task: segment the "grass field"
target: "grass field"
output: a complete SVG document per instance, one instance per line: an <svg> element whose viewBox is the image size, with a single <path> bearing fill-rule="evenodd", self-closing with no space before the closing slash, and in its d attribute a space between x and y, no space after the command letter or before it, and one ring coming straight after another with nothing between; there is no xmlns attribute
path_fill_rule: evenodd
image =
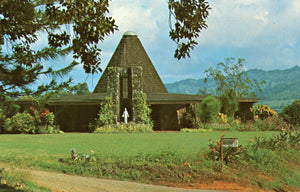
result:
<svg viewBox="0 0 300 192"><path fill-rule="evenodd" d="M156 132L158 133L136 134L98 134L76 133L72 133L52 135L0 135L0 157L11 155L18 156L40 156L40 155L61 157L70 156L70 148L74 148L78 151L87 153L91 150L104 156L110 155L115 156L133 156L139 153L148 153L152 154L166 150L173 149L185 156L197 152L205 152L208 148L209 140L218 140L223 133L227 137L237 137L239 140L239 144L244 145L248 144L250 138L253 138L259 136L271 137L275 132L228 132L192 133L170 132Z"/></svg>
<svg viewBox="0 0 300 192"><path fill-rule="evenodd" d="M212 182L216 180L221 180L227 182L236 182L242 185L270 189L294 189L289 186L299 188L299 154L296 145L292 148L283 137L284 133L278 132L218 132L196 133L170 132L156 132L154 133L106 134L72 133L45 135L0 135L0 161L24 168L44 169L54 171L72 174L112 179L133 181L145 183L173 185L179 183L191 183L199 181ZM214 141L219 140L222 135L239 139L239 144L244 146L239 160L227 165L225 171L231 174L224 174L220 172L220 161L208 157L208 154L213 151L209 148L210 140ZM270 141L264 140L259 140L260 144L258 148L252 148L248 141L256 137L270 138ZM277 150L272 148L274 144L270 142L279 140L283 146ZM71 158L71 148L76 148L79 159ZM259 174L263 177L255 177Z"/></svg>

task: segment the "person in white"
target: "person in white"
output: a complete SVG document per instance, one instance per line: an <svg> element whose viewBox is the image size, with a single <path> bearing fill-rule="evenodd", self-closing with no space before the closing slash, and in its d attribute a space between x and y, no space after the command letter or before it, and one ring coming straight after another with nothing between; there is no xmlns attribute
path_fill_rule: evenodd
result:
<svg viewBox="0 0 300 192"><path fill-rule="evenodd" d="M127 109L128 108L125 108L123 113L122 116L124 119L124 123L127 124L127 122L129 115Z"/></svg>

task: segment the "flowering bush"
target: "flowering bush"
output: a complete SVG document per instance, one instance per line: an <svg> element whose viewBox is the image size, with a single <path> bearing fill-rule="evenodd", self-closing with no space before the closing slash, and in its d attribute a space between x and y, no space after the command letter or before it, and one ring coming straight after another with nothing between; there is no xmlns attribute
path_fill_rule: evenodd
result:
<svg viewBox="0 0 300 192"><path fill-rule="evenodd" d="M219 123L224 124L228 123L228 119L226 114L222 113L218 113L216 116L218 124Z"/></svg>
<svg viewBox="0 0 300 192"><path fill-rule="evenodd" d="M263 131L283 131L288 129L291 127L283 120L284 119L278 116L279 115L275 115L271 117L267 117L267 118L262 120L258 119L255 124L256 124L258 130Z"/></svg>
<svg viewBox="0 0 300 192"><path fill-rule="evenodd" d="M246 124L239 126L239 130L242 131L283 131L288 130L290 129L290 125L283 120L283 118L278 116L279 115L274 115L274 116L266 118L267 119L258 119L255 121L248 121Z"/></svg>
<svg viewBox="0 0 300 192"><path fill-rule="evenodd" d="M54 123L54 115L51 111L50 113L49 110L44 108L41 108L39 111L39 115L41 122L42 125L53 125Z"/></svg>
<svg viewBox="0 0 300 192"><path fill-rule="evenodd" d="M257 119L267 119L265 118L271 117L277 114L276 111L272 110L270 107L270 106L257 103L256 105L255 103L253 110L253 114L256 120Z"/></svg>
<svg viewBox="0 0 300 192"><path fill-rule="evenodd" d="M4 123L4 128L6 132L11 133L34 133L36 132L36 128L34 118L26 111L22 112L24 113L18 113L11 117L12 118L7 118Z"/></svg>
<svg viewBox="0 0 300 192"><path fill-rule="evenodd" d="M17 113L10 118L6 118L4 121L3 130L3 132L10 133L27 133L31 134L44 133L62 133L54 124L54 118L55 118L54 114L47 109L41 108L39 111L32 107L31 106L29 111L25 111L21 113Z"/></svg>

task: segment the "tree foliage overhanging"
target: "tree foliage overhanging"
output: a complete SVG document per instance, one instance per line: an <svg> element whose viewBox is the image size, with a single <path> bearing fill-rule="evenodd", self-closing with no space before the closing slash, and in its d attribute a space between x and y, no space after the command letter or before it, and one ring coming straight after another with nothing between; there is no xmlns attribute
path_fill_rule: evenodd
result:
<svg viewBox="0 0 300 192"><path fill-rule="evenodd" d="M98 46L106 37L118 29L114 19L108 15L109 11L109 0L0 0L0 99L3 100L5 96L14 97L22 95L38 95L48 90L54 90L59 88L68 86L71 80L58 84L56 78L64 76L75 66L81 63L85 72L94 74L101 71L101 50ZM201 30L207 28L206 21L210 7L204 0L168 0L170 15L170 38L178 44L174 57L180 59L189 56L189 52L197 45L196 38L198 38ZM47 66L42 63L47 60L65 56L70 54L73 55L74 60L68 64L61 64L58 66ZM45 85L41 85L34 91L30 89L30 85L37 81L41 75L52 77L52 81ZM40 37L47 37L47 46L40 48L40 41L45 41ZM171 23L173 17L176 23Z"/></svg>
<svg viewBox="0 0 300 192"><path fill-rule="evenodd" d="M208 27L206 23L206 20L209 14L210 7L208 3L204 0L168 0L169 14L169 20L170 30L169 35L172 40L177 43L177 47L175 51L174 57L178 59L184 58L186 57L190 57L190 51L198 44L196 40L199 36L200 32ZM175 20L174 24L172 24L172 15Z"/></svg>
<svg viewBox="0 0 300 192"><path fill-rule="evenodd" d="M86 73L94 73L100 70L100 58L101 50L96 45L116 29L115 21L110 17L108 17L108 1L79 0L75 1L33 0L5 0L0 2L0 20L1 24L0 37L2 37L2 44L0 58L0 67L1 81L0 88L3 95L13 96L39 94L47 90L67 86L70 81L59 84L55 80L57 76L62 76L68 73L77 64L82 63ZM66 65L46 67L41 63L45 60L52 59L62 56L65 56L71 53L73 54L74 61ZM40 85L34 93L27 86L36 81L41 75L47 75L54 78L48 85ZM42 36L48 36L48 41L47 46L39 49L35 48ZM6 50L2 50L4 46Z"/></svg>

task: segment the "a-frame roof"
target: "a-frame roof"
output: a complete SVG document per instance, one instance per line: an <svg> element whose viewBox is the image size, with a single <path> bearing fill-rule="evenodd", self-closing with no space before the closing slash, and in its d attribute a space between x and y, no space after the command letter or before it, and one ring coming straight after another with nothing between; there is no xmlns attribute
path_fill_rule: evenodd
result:
<svg viewBox="0 0 300 192"><path fill-rule="evenodd" d="M99 81L94 90L93 94L72 96L66 96L57 98L48 105L98 105L104 100L107 95L107 86L108 74L107 67L124 67L141 66L143 70L142 79L143 90L147 95L147 102L150 104L184 104L199 103L206 97L198 95L192 95L182 94L168 93L158 74L140 41L137 36L134 32L128 31L130 32L125 32L115 51L110 60ZM258 102L258 99L249 99L241 98L237 100L241 103L253 103Z"/></svg>
<svg viewBox="0 0 300 192"><path fill-rule="evenodd" d="M146 94L151 93L167 93L167 91L151 61L146 52L141 42L137 36L134 32L129 31L125 32L117 47L101 77L96 86L93 93L107 93L107 79L108 72L107 67L124 67L128 68L129 67L138 66L142 67L143 72L142 75L143 75L142 82L143 90Z"/></svg>

